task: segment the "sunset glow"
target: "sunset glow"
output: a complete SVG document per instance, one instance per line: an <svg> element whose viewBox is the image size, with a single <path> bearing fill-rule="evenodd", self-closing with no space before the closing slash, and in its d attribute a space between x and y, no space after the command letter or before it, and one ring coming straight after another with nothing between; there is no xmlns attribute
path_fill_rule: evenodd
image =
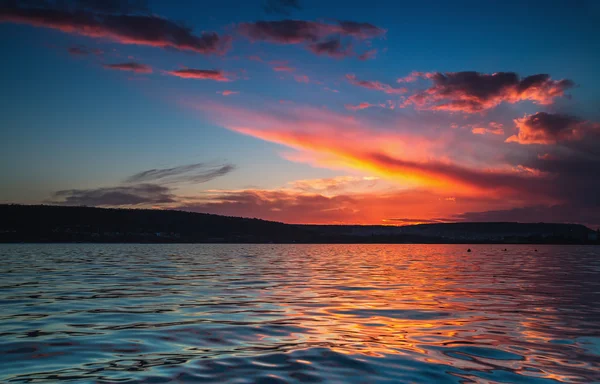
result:
<svg viewBox="0 0 600 384"><path fill-rule="evenodd" d="M493 220L574 222L594 226L600 224L600 115L597 107L599 54L589 48L593 27L578 17L589 12L577 7L546 7L538 21L513 14L511 30L506 32L504 11L512 14L507 4L492 12L485 3L466 7L490 16L485 25L442 2L436 14L417 4L389 4L384 14L359 3L349 7L272 1L262 9L257 4L235 4L235 14L197 4L181 8L162 2L8 2L0 3L0 34L12 37L1 42L7 57L0 75L5 86L3 124L12 128L1 135L3 154L1 203L39 203L185 210L261 218L292 223L336 223L402 225L414 223ZM426 32L415 20L403 25L392 14L429 19ZM132 176L145 173L170 175L131 183ZM561 42L546 50L535 49L554 39ZM477 34L455 34L458 26Z"/></svg>

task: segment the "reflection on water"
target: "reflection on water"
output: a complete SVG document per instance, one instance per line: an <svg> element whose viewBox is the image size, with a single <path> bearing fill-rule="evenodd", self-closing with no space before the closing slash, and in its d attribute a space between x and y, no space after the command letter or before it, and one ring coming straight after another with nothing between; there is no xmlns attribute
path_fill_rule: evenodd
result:
<svg viewBox="0 0 600 384"><path fill-rule="evenodd" d="M0 246L0 382L36 382L144 383L193 382L246 383L320 382L335 383L531 383L600 381L600 248L564 246L516 246L475 246L469 254L462 245L6 245Z"/></svg>

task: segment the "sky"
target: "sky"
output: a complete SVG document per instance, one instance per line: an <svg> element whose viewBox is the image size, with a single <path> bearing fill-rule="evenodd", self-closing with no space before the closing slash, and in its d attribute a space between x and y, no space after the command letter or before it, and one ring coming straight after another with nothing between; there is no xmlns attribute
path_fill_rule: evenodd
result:
<svg viewBox="0 0 600 384"><path fill-rule="evenodd" d="M276 220L289 223L402 225L419 223L480 221L561 222L600 227L600 23L600 1L368 1L265 0L205 2L154 0L0 0L0 105L0 203L79 205L106 207L173 209Z"/></svg>

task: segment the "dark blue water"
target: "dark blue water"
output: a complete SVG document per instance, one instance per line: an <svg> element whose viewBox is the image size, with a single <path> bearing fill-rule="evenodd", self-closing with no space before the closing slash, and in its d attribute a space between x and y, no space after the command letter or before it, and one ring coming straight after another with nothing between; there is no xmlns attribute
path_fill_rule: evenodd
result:
<svg viewBox="0 0 600 384"><path fill-rule="evenodd" d="M473 253L465 253L467 246L423 245L72 245L0 245L0 383L38 383L68 381L79 383L285 383L507 383L600 382L600 248L569 246L472 246Z"/></svg>

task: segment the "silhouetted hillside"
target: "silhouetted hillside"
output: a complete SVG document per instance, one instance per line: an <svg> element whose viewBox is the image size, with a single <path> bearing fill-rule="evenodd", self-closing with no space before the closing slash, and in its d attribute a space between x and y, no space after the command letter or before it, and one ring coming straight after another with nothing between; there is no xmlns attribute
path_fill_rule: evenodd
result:
<svg viewBox="0 0 600 384"><path fill-rule="evenodd" d="M189 242L193 243L212 242L237 243L452 243L597 243L597 233L584 226L575 224L519 223L458 223L414 225L401 227L346 225L293 225L262 220L177 211L132 209L109 209L85 207L6 205L0 205L0 242Z"/></svg>

